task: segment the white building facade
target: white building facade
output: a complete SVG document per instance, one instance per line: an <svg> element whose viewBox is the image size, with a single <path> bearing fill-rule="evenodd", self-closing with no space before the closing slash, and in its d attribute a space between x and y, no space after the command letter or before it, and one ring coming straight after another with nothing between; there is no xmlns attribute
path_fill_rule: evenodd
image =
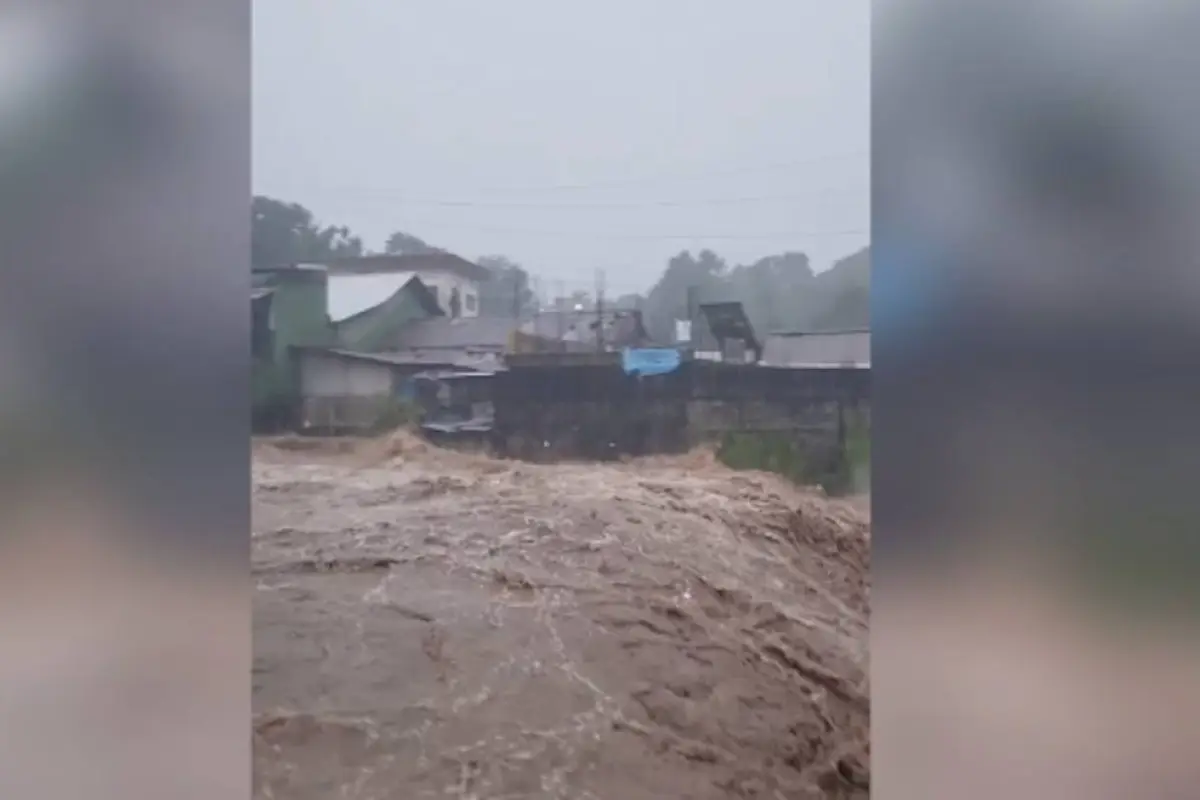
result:
<svg viewBox="0 0 1200 800"><path fill-rule="evenodd" d="M336 323L384 302L415 277L430 290L444 314L450 317L478 317L480 312L480 284L491 276L487 269L447 252L416 255L378 255L341 259L325 264L328 274L329 317Z"/></svg>

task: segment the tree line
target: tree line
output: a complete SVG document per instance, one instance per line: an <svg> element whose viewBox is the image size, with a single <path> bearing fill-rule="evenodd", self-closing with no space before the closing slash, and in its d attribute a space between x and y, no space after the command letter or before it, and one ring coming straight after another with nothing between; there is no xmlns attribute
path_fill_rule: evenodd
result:
<svg viewBox="0 0 1200 800"><path fill-rule="evenodd" d="M673 335L674 320L688 318L700 303L739 300L759 335L782 330L831 330L869 327L870 249L864 248L838 261L832 268L816 275L805 253L787 252L769 255L748 264L730 264L713 250L683 251L670 259L657 282L643 295L629 294L611 299L612 307L641 309L649 334L658 342L670 342ZM370 254L362 239L343 226L321 224L304 205L256 195L252 201L252 264L257 267ZM538 303L527 270L504 255L484 255L473 260L493 272L493 279L480 286L480 314L510 316L535 312ZM386 239L382 253L415 254L443 251L408 232L396 231ZM594 301L588 292L576 292L567 302L591 307Z"/></svg>

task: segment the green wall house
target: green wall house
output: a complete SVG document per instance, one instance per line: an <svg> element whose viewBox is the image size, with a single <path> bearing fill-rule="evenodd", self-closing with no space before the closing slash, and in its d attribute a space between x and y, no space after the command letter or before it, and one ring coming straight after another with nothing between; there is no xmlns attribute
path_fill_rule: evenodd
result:
<svg viewBox="0 0 1200 800"><path fill-rule="evenodd" d="M365 276L367 282L381 285L353 285L358 276L335 277L344 283L337 288L345 294L349 289L351 301L365 307L340 319L331 319L331 276L324 266L302 265L253 270L251 296L252 322L252 417L255 431L266 432L293 428L297 423L301 403L298 366L293 348L332 347L367 354L385 351L400 329L411 322L444 315L431 290L415 275L385 277L394 284L382 285L379 277Z"/></svg>
<svg viewBox="0 0 1200 800"><path fill-rule="evenodd" d="M298 378L291 352L293 346L320 346L334 344L335 335L327 313L328 277L324 267L290 266L252 270L251 308L252 312L252 418L256 430L272 430L290 426L298 400Z"/></svg>

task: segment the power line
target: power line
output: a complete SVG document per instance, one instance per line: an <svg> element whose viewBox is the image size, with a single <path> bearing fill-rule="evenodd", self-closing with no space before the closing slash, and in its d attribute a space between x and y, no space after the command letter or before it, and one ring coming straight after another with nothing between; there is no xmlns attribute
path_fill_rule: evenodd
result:
<svg viewBox="0 0 1200 800"><path fill-rule="evenodd" d="M640 185L665 181L680 180L684 181L699 180L728 175L749 174L789 169L842 159L863 158L869 154L868 148L840 153L827 154L815 157L756 165L722 169L696 170L596 181L535 185L482 186L473 188L473 192L486 193L531 193L570 190L584 190L622 186Z"/></svg>
<svg viewBox="0 0 1200 800"><path fill-rule="evenodd" d="M407 206L423 206L457 208L519 209L556 210L580 209L584 210L665 207L692 207L725 206L805 200L824 194L846 193L853 190L847 189L826 189L809 194L797 194L766 196L754 196L692 200L664 200L593 203L559 203L549 202L533 203L438 199L406 197L398 194L388 195L382 192L377 193L380 204ZM869 193L869 186L863 190Z"/></svg>
<svg viewBox="0 0 1200 800"><path fill-rule="evenodd" d="M450 227L466 230L524 236L541 236L594 239L658 241L679 240L703 241L708 240L756 240L805 237L809 238L860 235L870 234L870 228L854 228L838 230L812 231L791 230L740 234L736 233L654 234L627 234L599 232L551 230L534 230L519 228L483 226L466 226L454 224ZM439 227L436 225L427 225L424 227Z"/></svg>
<svg viewBox="0 0 1200 800"><path fill-rule="evenodd" d="M860 158L868 154L868 149L838 154L829 154L812 158L736 168L677 173L678 174L664 173L657 175L592 182L555 184L539 187L511 187L506 189L498 188L493 191L524 191L535 192L540 191L583 190L600 187L639 185L670 180L704 180L711 177L768 172L777 170L788 169L841 159Z"/></svg>

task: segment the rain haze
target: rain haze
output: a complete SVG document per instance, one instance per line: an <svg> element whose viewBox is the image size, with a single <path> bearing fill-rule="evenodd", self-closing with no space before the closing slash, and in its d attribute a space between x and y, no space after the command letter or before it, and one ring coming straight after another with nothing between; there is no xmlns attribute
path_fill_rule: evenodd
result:
<svg viewBox="0 0 1200 800"><path fill-rule="evenodd" d="M373 0L259 0L254 3L254 192L305 205L323 223L349 226L374 251L397 229L471 259L501 253L543 280L586 289L602 269L612 291L644 292L655 282L671 255L710 247L733 266L788 250L806 252L818 271L869 243L870 8L864 1L764 0L741 4L618 0L588 4L525 0L496 3L460 0L390 3Z"/></svg>

